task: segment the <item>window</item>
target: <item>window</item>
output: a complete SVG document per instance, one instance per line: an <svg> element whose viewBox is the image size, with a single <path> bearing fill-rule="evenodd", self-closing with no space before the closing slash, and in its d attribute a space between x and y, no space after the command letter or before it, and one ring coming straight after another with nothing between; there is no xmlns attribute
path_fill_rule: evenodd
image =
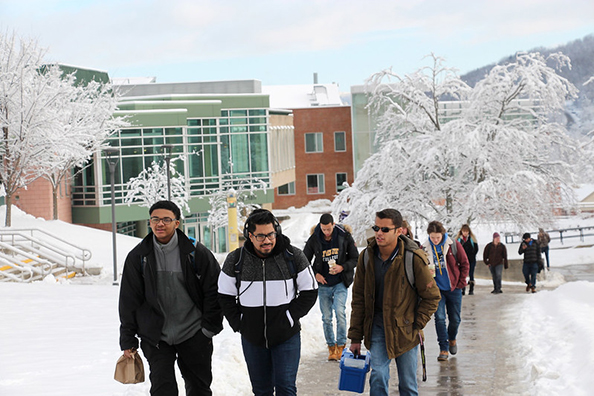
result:
<svg viewBox="0 0 594 396"><path fill-rule="evenodd" d="M324 174L314 174L312 175L307 175L307 194L325 194L324 179Z"/></svg>
<svg viewBox="0 0 594 396"><path fill-rule="evenodd" d="M319 132L314 133L305 133L305 153L319 153L323 152L323 133Z"/></svg>
<svg viewBox="0 0 594 396"><path fill-rule="evenodd" d="M295 195L295 182L291 182L284 185L278 187L277 191L279 196L280 195Z"/></svg>
<svg viewBox="0 0 594 396"><path fill-rule="evenodd" d="M346 151L346 134L343 130L339 132L334 132L334 141L335 151L338 152L342 152Z"/></svg>
<svg viewBox="0 0 594 396"><path fill-rule="evenodd" d="M346 187L342 184L346 182L347 182L347 173L336 173L336 191L339 192L341 191Z"/></svg>

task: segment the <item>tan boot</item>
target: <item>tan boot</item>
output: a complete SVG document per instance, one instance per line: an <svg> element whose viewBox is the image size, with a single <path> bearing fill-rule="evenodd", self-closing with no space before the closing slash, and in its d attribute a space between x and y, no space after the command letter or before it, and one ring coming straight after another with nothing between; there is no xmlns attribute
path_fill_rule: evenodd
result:
<svg viewBox="0 0 594 396"><path fill-rule="evenodd" d="M329 361L336 361L336 352L337 346L335 345L331 345L333 346L328 346L329 353L328 360Z"/></svg>
<svg viewBox="0 0 594 396"><path fill-rule="evenodd" d="M337 345L336 348L336 360L339 362L342 356L343 350L345 349L346 345Z"/></svg>

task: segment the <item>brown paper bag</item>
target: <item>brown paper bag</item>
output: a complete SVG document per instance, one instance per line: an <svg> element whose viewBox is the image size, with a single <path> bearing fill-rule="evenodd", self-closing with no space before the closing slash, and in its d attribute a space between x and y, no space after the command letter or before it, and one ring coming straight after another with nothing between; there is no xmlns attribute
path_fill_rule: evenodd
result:
<svg viewBox="0 0 594 396"><path fill-rule="evenodd" d="M115 380L124 384L134 384L144 382L144 367L143 362L140 356L137 352L133 352L133 359L127 358L123 355L117 360L116 367L114 377Z"/></svg>

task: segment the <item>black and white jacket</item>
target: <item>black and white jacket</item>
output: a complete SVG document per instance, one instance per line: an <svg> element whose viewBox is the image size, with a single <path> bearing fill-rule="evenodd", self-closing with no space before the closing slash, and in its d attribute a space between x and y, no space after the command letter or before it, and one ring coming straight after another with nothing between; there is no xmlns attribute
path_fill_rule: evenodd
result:
<svg viewBox="0 0 594 396"><path fill-rule="evenodd" d="M218 281L219 299L224 315L235 332L239 331L250 343L260 346L271 347L283 343L300 331L299 319L307 314L316 302L317 296L317 283L310 264L301 250L291 245L288 237L279 234L274 250L271 255L264 259L256 256L252 242L248 240L243 247L230 253L225 261ZM294 281L285 253L286 248L293 254L297 279ZM241 256L241 266L239 296L236 279L235 266Z"/></svg>

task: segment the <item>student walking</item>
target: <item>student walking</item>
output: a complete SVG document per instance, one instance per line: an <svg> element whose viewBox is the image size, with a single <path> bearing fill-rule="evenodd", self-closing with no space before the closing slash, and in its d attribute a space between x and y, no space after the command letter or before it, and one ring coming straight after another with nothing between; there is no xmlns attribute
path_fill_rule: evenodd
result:
<svg viewBox="0 0 594 396"><path fill-rule="evenodd" d="M507 252L506 247L500 240L500 234L496 232L493 235L493 241L486 245L483 254L483 260L486 265L488 265L491 273L494 287L492 294L498 294L502 293L501 286L503 269L507 269L508 267Z"/></svg>
<svg viewBox="0 0 594 396"><path fill-rule="evenodd" d="M531 238L530 233L525 233L522 238L523 240L519 247L518 254L524 255L523 264L523 273L526 285L526 291L534 293L536 292L536 278L538 271L538 263L541 259L540 247L537 241Z"/></svg>
<svg viewBox="0 0 594 396"><path fill-rule="evenodd" d="M212 337L222 330L222 312L218 302L217 285L220 267L213 255L205 246L198 242L194 244L179 228L181 211L172 201L158 201L149 210L151 232L128 254L124 266L119 300L120 328L120 345L126 357L131 358L138 347L137 335L141 340L140 345L150 366L151 396L174 396L179 394L174 369L176 359L185 382L186 396L211 396L212 371L211 367L213 348Z"/></svg>
<svg viewBox="0 0 594 396"><path fill-rule="evenodd" d="M340 360L347 338L346 304L348 293L348 288L353 283L354 271L359 254L351 234L341 226L335 224L331 214L326 213L321 216L319 223L314 229L304 248L303 252L309 262L315 256L313 268L318 285L318 296L320 309L322 314L323 330L329 353L328 360ZM333 313L336 319L336 334L333 327Z"/></svg>
<svg viewBox="0 0 594 396"><path fill-rule="evenodd" d="M537 241L540 247L541 253L544 253L546 259L547 269L548 270L550 270L549 253L549 249L550 237L548 233L542 228L539 228L539 232L537 237Z"/></svg>
<svg viewBox="0 0 594 396"><path fill-rule="evenodd" d="M461 228L456 237L456 240L461 243L467 256L469 263L469 295L473 295L475 282L474 277L474 273L476 265L476 256L479 250L479 248L476 237L474 235L468 224L464 224ZM466 287L462 289L462 294L465 294Z"/></svg>
<svg viewBox="0 0 594 396"><path fill-rule="evenodd" d="M469 270L469 263L464 250L459 242L451 239L440 221L431 221L428 226L427 231L429 238L423 246L429 257L430 266L435 272L435 279L441 295L439 305L435 315L435 324L440 350L438 361L444 361L448 359L450 353L454 356L457 352L457 343L456 338L461 320L462 290L466 285L466 280ZM446 310L448 322L446 326Z"/></svg>
<svg viewBox="0 0 594 396"><path fill-rule="evenodd" d="M423 329L437 308L440 295L432 275L427 265L427 257L414 241L402 235L402 216L396 209L385 209L376 213L375 224L372 228L376 236L369 239L367 247L358 260L353 288L351 323L347 336L351 341L350 350L356 355L360 354L362 340L371 354L370 394L375 396L388 395L388 385L390 377L390 362L395 359L398 375L398 387L400 395L418 395L417 369L419 344ZM406 269L407 255L414 270L414 282L410 284Z"/></svg>
<svg viewBox="0 0 594 396"><path fill-rule="evenodd" d="M315 303L317 296L317 283L310 264L301 250L290 244L289 238L282 234L281 226L276 218L269 210L257 209L247 218L244 229L245 244L228 255L224 263L219 279L219 298L224 315L235 332L240 332L243 351L254 395L297 395L296 381L301 349L300 326L299 319L306 315Z"/></svg>

